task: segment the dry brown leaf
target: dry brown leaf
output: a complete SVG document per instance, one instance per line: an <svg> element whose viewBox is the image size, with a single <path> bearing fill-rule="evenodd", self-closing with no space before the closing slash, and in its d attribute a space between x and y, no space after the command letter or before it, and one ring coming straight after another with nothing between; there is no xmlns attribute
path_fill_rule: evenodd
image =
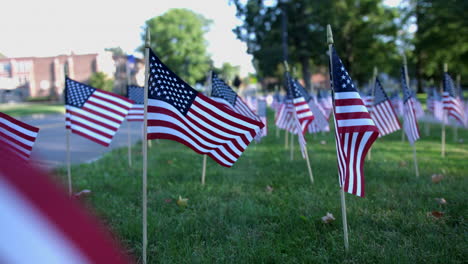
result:
<svg viewBox="0 0 468 264"><path fill-rule="evenodd" d="M444 175L440 174L433 174L431 177L432 182L435 183L439 183L444 177Z"/></svg>
<svg viewBox="0 0 468 264"><path fill-rule="evenodd" d="M401 161L400 160L399 167L406 167L408 165L406 161Z"/></svg>
<svg viewBox="0 0 468 264"><path fill-rule="evenodd" d="M320 144L325 145L326 143L326 141L325 140L322 140L321 139Z"/></svg>
<svg viewBox="0 0 468 264"><path fill-rule="evenodd" d="M177 201L178 202L176 202L179 207L186 207L188 204L188 198L182 198L179 194L179 197Z"/></svg>
<svg viewBox="0 0 468 264"><path fill-rule="evenodd" d="M429 212L428 215L429 216L431 216L437 219L441 219L439 218L443 217L444 213L439 211L431 211L433 212Z"/></svg>
<svg viewBox="0 0 468 264"><path fill-rule="evenodd" d="M322 222L327 224L332 222L336 220L335 219L333 215L334 214L332 214L328 212L327 213L327 214L321 218Z"/></svg>
<svg viewBox="0 0 468 264"><path fill-rule="evenodd" d="M439 204L443 205L447 204L447 201L443 198L435 198L436 202Z"/></svg>

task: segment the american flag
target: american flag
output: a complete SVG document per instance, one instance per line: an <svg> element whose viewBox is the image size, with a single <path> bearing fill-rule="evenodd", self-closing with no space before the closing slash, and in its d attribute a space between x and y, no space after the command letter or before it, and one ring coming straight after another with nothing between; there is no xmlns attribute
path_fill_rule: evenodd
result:
<svg viewBox="0 0 468 264"><path fill-rule="evenodd" d="M455 90L455 86L452 79L448 73L444 73L444 80L443 85L444 89L443 94L443 106L445 111L447 111L447 115L452 117L456 120L463 126L467 127L467 124L462 100L456 95Z"/></svg>
<svg viewBox="0 0 468 264"><path fill-rule="evenodd" d="M365 193L365 187L363 167L366 154L378 136L378 130L371 118L363 102L348 73L344 67L334 48L332 54L332 73L333 78L332 87L334 91L334 100L335 132L338 166L340 185L344 191L358 196L363 197Z"/></svg>
<svg viewBox="0 0 468 264"><path fill-rule="evenodd" d="M127 115L129 110L133 104L133 101L119 95L92 87L73 80L67 77L65 93L66 99L66 128L71 130L72 133L77 134L99 144L107 147L123 121Z"/></svg>
<svg viewBox="0 0 468 264"><path fill-rule="evenodd" d="M329 93L323 90L319 90L317 94L317 98L319 106L325 111L324 113L327 120L329 120L331 113L333 109L332 97L329 94Z"/></svg>
<svg viewBox="0 0 468 264"><path fill-rule="evenodd" d="M386 135L401 129L401 126L395 111L382 86L378 78L377 77L375 81L374 94L374 104L370 113L370 115L375 123L379 130L379 137Z"/></svg>
<svg viewBox="0 0 468 264"><path fill-rule="evenodd" d="M135 85L128 85L127 88L127 96L129 99L134 101L134 103L130 109L127 116L127 120L130 121L143 121L144 119L144 87L137 86Z"/></svg>
<svg viewBox="0 0 468 264"><path fill-rule="evenodd" d="M295 114L299 122L300 126L300 130L304 136L310 123L314 120L314 116L308 105L308 100L310 97L307 93L302 86L298 85L298 82L292 78L288 72L286 72L287 89L288 97L292 98Z"/></svg>
<svg viewBox="0 0 468 264"><path fill-rule="evenodd" d="M366 96L362 96L362 99L369 113L373 112L372 111L372 109L374 102L374 97L370 95L364 95Z"/></svg>
<svg viewBox="0 0 468 264"><path fill-rule="evenodd" d="M418 126L415 108L415 100L412 93L407 85L406 77L404 67L402 67L401 78L401 83L403 94L404 109L403 114L403 119L404 123L403 126L404 130L411 145L413 145L415 141L420 138L419 128Z"/></svg>
<svg viewBox="0 0 468 264"><path fill-rule="evenodd" d="M1 213L0 224L0 263L110 263L121 264L130 262L107 231L103 229L103 225L75 201L70 198L64 191L60 189L53 179L39 171L30 164L26 162L4 145L0 143L0 209Z"/></svg>
<svg viewBox="0 0 468 264"><path fill-rule="evenodd" d="M0 140L2 144L11 149L13 153L15 153L19 156L24 159L29 159L32 149L34 143L38 134L39 128L32 126L11 117L10 116L0 112Z"/></svg>
<svg viewBox="0 0 468 264"><path fill-rule="evenodd" d="M159 60L150 49L148 91L148 126L147 131L149 139L167 139L176 141L185 145L200 154L206 154L222 166L231 167L237 160L253 139L259 130L263 128L263 124L259 121L251 119L233 111L224 104L219 103L199 93L181 79Z"/></svg>
<svg viewBox="0 0 468 264"><path fill-rule="evenodd" d="M216 74L213 71L212 76L212 80L211 99L223 104L230 108L235 112L254 120L261 121L260 119L248 105L243 101L241 97L238 96L236 92L231 89L222 79L218 78Z"/></svg>
<svg viewBox="0 0 468 264"><path fill-rule="evenodd" d="M394 109L398 116L402 116L403 114L403 101L400 96L398 92L395 92L391 97L392 107L393 105Z"/></svg>
<svg viewBox="0 0 468 264"><path fill-rule="evenodd" d="M295 124L293 116L294 110L294 108L291 100L289 99L285 99L280 105L279 109L276 113L275 119L275 123L278 128L286 130L291 132L295 132Z"/></svg>

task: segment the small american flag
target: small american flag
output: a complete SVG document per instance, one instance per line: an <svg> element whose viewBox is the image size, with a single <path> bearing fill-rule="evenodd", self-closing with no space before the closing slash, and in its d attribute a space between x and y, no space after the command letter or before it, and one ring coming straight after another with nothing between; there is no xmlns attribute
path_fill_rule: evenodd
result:
<svg viewBox="0 0 468 264"><path fill-rule="evenodd" d="M129 99L134 101L134 103L130 109L127 116L127 120L130 121L143 121L144 119L144 87L137 86L135 85L128 85L127 88L127 96Z"/></svg>
<svg viewBox="0 0 468 264"><path fill-rule="evenodd" d="M14 154L15 152L19 156L24 159L29 159L32 149L34 143L38 134L39 128L29 125L0 112L0 140L2 144L11 149Z"/></svg>
<svg viewBox="0 0 468 264"><path fill-rule="evenodd" d="M331 113L333 109L333 105L332 98L329 94L329 93L323 90L319 90L317 94L317 97L318 103L325 112L324 113L327 120L329 120Z"/></svg>
<svg viewBox="0 0 468 264"><path fill-rule="evenodd" d="M260 119L254 112L242 99L242 98L237 95L237 93L232 90L222 79L218 78L216 74L213 71L212 76L212 86L211 99L223 104L230 108L234 111L251 119L255 120L260 121Z"/></svg>
<svg viewBox="0 0 468 264"><path fill-rule="evenodd" d="M455 91L455 87L452 79L448 73L444 73L444 80L443 85L444 89L443 96L443 106L445 111L447 111L447 115L452 117L463 126L466 128L467 124L462 100L456 95Z"/></svg>
<svg viewBox="0 0 468 264"><path fill-rule="evenodd" d="M374 97L370 95L367 95L362 97L364 103L369 113L371 113L373 109L372 108L372 107L374 103Z"/></svg>
<svg viewBox="0 0 468 264"><path fill-rule="evenodd" d="M258 99L257 106L258 107L257 112L261 120L264 125L264 127L261 131L261 136L263 137L267 135L267 103L265 99Z"/></svg>
<svg viewBox="0 0 468 264"><path fill-rule="evenodd" d="M358 196L363 197L365 193L365 185L363 168L365 157L371 146L378 136L378 130L371 118L363 102L348 73L344 67L334 48L332 54L332 68L333 75L332 86L334 93L335 135L340 185L344 191Z"/></svg>
<svg viewBox="0 0 468 264"><path fill-rule="evenodd" d="M149 139L167 139L176 141L185 145L200 154L206 154L222 166L231 167L237 160L253 139L259 130L263 128L263 124L259 121L251 119L233 111L224 104L219 103L198 92L188 85L159 60L150 49L148 91L148 126L147 131Z"/></svg>
<svg viewBox="0 0 468 264"><path fill-rule="evenodd" d="M298 129L302 132L303 136L305 134L310 123L314 120L314 116L308 105L308 100L311 97L307 93L302 86L298 85L298 82L292 78L288 72L286 72L287 89L288 97L292 98L295 114L299 122L300 126Z"/></svg>
<svg viewBox="0 0 468 264"><path fill-rule="evenodd" d="M370 113L370 115L375 123L379 130L379 137L386 135L401 129L401 126L395 111L382 86L377 77L375 81L374 94L374 104Z"/></svg>
<svg viewBox="0 0 468 264"><path fill-rule="evenodd" d="M289 99L285 99L284 102L280 103L279 109L276 114L275 120L275 124L281 129L287 130L288 131L293 132L295 131L294 127L295 127L294 117L293 119L294 108L291 100Z"/></svg>
<svg viewBox="0 0 468 264"><path fill-rule="evenodd" d="M420 138L419 128L418 126L415 108L415 100L412 93L409 89L407 85L406 77L404 67L402 67L401 78L401 84L403 92L403 98L404 105L403 112L403 120L404 122L403 127L409 141L412 146L415 141Z"/></svg>
<svg viewBox="0 0 468 264"><path fill-rule="evenodd" d="M66 99L66 128L71 130L72 133L77 134L99 144L107 147L123 121L127 115L129 110L134 103L125 97L89 86L73 80L67 77L65 93Z"/></svg>

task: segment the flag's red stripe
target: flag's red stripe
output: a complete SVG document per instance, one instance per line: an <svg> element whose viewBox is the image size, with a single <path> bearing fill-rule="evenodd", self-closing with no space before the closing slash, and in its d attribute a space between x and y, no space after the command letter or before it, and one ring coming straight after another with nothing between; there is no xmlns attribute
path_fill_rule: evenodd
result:
<svg viewBox="0 0 468 264"><path fill-rule="evenodd" d="M90 140L106 147L107 147L111 144L106 142L105 142L98 139L89 135L83 133L79 131L75 130L72 129L72 133L79 135L86 138Z"/></svg>
<svg viewBox="0 0 468 264"><path fill-rule="evenodd" d="M364 105L361 99L336 99L335 102L335 106L344 106L361 105L365 106Z"/></svg>
<svg viewBox="0 0 468 264"><path fill-rule="evenodd" d="M82 108L81 108L82 110L98 116L108 120L114 122L118 124L122 123L122 120L119 120L109 116L101 113L85 106Z"/></svg>
<svg viewBox="0 0 468 264"><path fill-rule="evenodd" d="M337 120L342 120L357 119L361 119L365 118L367 119L371 119L369 113L367 112L352 112L348 113L337 113L335 116Z"/></svg>
<svg viewBox="0 0 468 264"><path fill-rule="evenodd" d="M35 132L37 133L39 130L39 128L35 127L20 121L14 118L10 117L10 116L0 112L0 118L3 118L25 129L30 131Z"/></svg>
<svg viewBox="0 0 468 264"><path fill-rule="evenodd" d="M22 133L22 132L17 130L12 127L5 125L7 124L0 123L0 127L28 141L34 142L35 141L35 137L30 136Z"/></svg>
<svg viewBox="0 0 468 264"><path fill-rule="evenodd" d="M105 106L101 104L88 100L83 108L85 108L87 103L88 104L89 104L99 108L107 111L122 117L126 117L124 116L128 113L123 113L113 109ZM105 114L106 118L110 116L106 115Z"/></svg>
<svg viewBox="0 0 468 264"><path fill-rule="evenodd" d="M0 138L4 138L5 140L15 144L16 145L25 149L29 151L30 153L32 150L32 146L29 146L6 134L0 131ZM35 139L31 141L32 142L34 142Z"/></svg>
<svg viewBox="0 0 468 264"><path fill-rule="evenodd" d="M119 129L115 127L114 127L90 117L71 110L69 112L72 116L76 116L84 119L90 122L96 124L94 125L98 126L109 129L109 130L116 131ZM72 121L70 122L78 122L67 118L67 120ZM118 121L118 123L121 123L121 121Z"/></svg>

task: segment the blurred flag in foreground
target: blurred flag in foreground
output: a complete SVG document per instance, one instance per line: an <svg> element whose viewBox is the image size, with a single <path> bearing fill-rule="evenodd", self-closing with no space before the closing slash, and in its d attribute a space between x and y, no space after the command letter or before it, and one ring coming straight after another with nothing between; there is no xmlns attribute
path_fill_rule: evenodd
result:
<svg viewBox="0 0 468 264"><path fill-rule="evenodd" d="M66 97L65 101L66 107L66 128L71 130L72 133L77 134L90 140L107 147L123 121L127 115L129 110L133 103L133 101L119 95L98 89L81 83L68 78L66 78L66 86L65 91Z"/></svg>
<svg viewBox="0 0 468 264"><path fill-rule="evenodd" d="M130 263L118 248L109 234L103 228L100 223L85 212L74 199L69 197L44 174L38 171L15 155L11 155L11 151L0 144L0 159L3 163L0 167L0 263L20 264L41 263L80 263Z"/></svg>
<svg viewBox="0 0 468 264"><path fill-rule="evenodd" d="M336 145L340 185L346 192L363 197L365 193L365 185L363 168L365 157L371 146L378 136L378 130L371 118L363 101L354 85L352 80L343 65L334 48L333 47L332 56L331 68L333 78L332 83L334 104Z"/></svg>
<svg viewBox="0 0 468 264"><path fill-rule="evenodd" d="M25 159L29 159L32 149L34 143L38 134L39 128L29 125L0 112L0 139L1 145L4 145L12 150L12 152L16 154Z"/></svg>
<svg viewBox="0 0 468 264"><path fill-rule="evenodd" d="M176 141L185 145L200 154L206 154L222 166L231 167L237 160L263 126L261 122L235 112L225 105L211 99L198 92L188 85L159 60L150 49L148 89L148 116L147 127L148 139L167 139Z"/></svg>

